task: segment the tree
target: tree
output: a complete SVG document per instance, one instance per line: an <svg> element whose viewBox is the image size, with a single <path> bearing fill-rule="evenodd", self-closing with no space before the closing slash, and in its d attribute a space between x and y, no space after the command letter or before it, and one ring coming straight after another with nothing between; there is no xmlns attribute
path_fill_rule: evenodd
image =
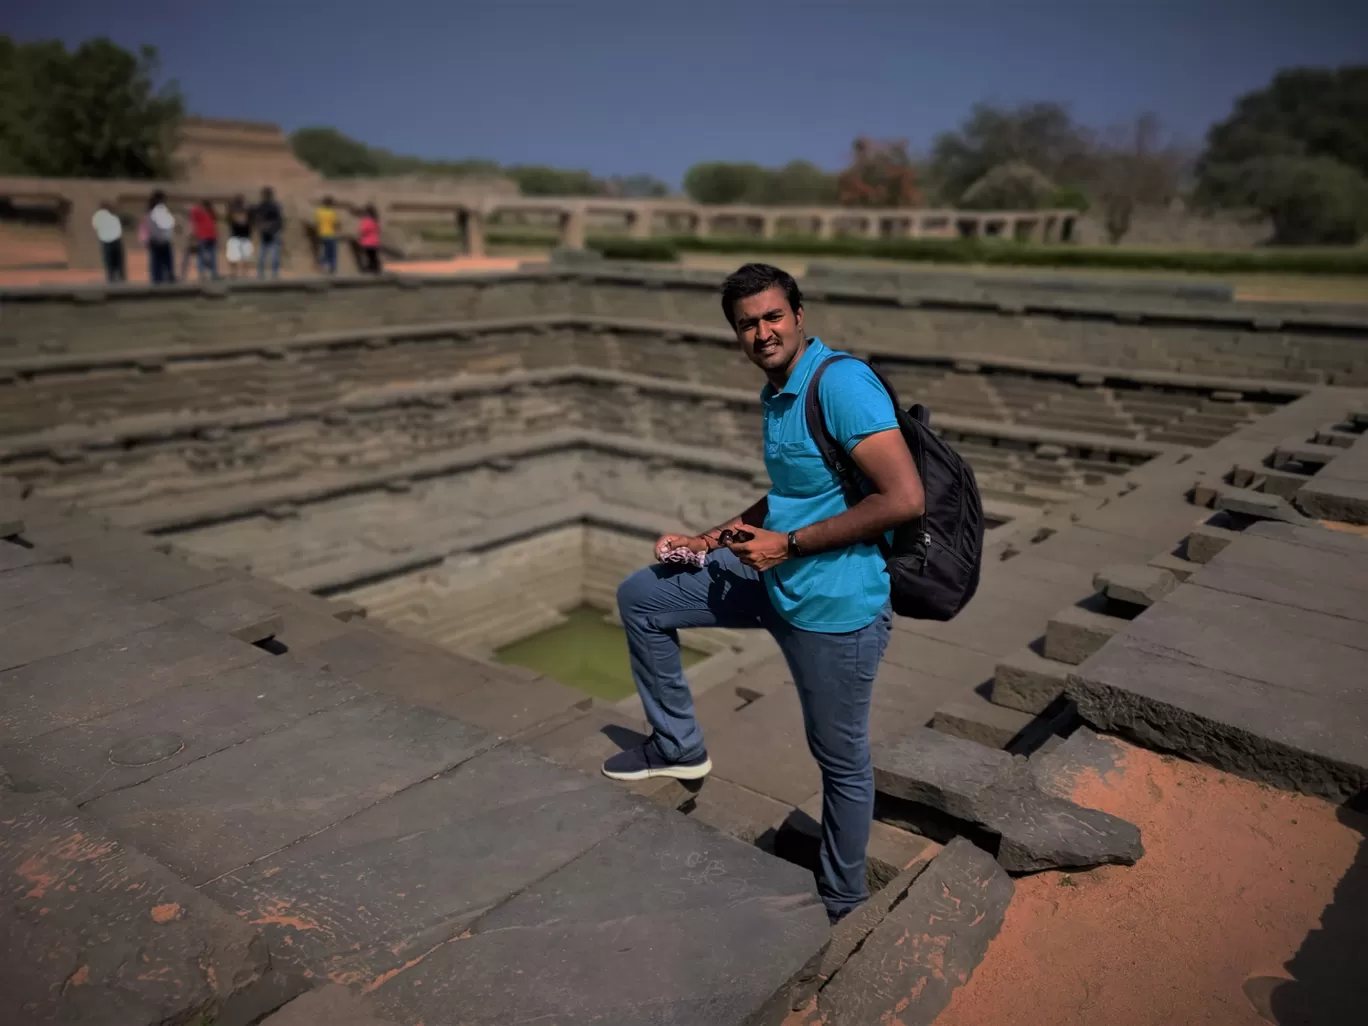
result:
<svg viewBox="0 0 1368 1026"><path fill-rule="evenodd" d="M1368 180L1348 165L1328 157L1274 155L1249 159L1228 165L1218 165L1207 171L1221 195L1234 205L1257 209L1273 221L1275 242L1285 244L1354 244L1368 232Z"/></svg>
<svg viewBox="0 0 1368 1026"><path fill-rule="evenodd" d="M649 174L639 173L637 174L611 177L606 184L606 190L609 195L627 198L659 198L669 195L669 188L666 183Z"/></svg>
<svg viewBox="0 0 1368 1026"><path fill-rule="evenodd" d="M504 172L517 183L522 194L528 196L590 196L603 195L606 190L605 184L586 170L567 170L541 165L528 165L507 167Z"/></svg>
<svg viewBox="0 0 1368 1026"><path fill-rule="evenodd" d="M1268 86L1239 98L1230 117L1211 128L1197 170L1199 201L1213 205L1253 207L1273 220L1276 241L1288 243L1353 242L1364 235L1363 197L1368 190L1368 64L1331 69L1297 68L1278 73Z"/></svg>
<svg viewBox="0 0 1368 1026"><path fill-rule="evenodd" d="M301 162L328 178L378 177L381 173L381 161L372 148L330 127L305 127L293 132L290 140L293 151Z"/></svg>
<svg viewBox="0 0 1368 1026"><path fill-rule="evenodd" d="M1034 168L1020 161L1013 161L994 168L963 192L960 198L960 206L967 209L992 210L1034 210L1049 205L1050 201L1059 191L1055 184Z"/></svg>
<svg viewBox="0 0 1368 1026"><path fill-rule="evenodd" d="M684 192L697 203L724 205L745 202L754 203L763 190L762 180L767 172L757 164L712 161L694 164L686 171L683 181Z"/></svg>
<svg viewBox="0 0 1368 1026"><path fill-rule="evenodd" d="M850 166L838 178L838 195L840 205L858 207L914 207L920 205L921 198L916 185L916 175L912 160L908 154L906 140L880 141L860 136L853 144Z"/></svg>
<svg viewBox="0 0 1368 1026"><path fill-rule="evenodd" d="M134 55L105 38L89 40L70 52L57 40L17 45L9 36L0 36L0 172L33 176L152 179L172 177L176 128L183 113L183 102L174 82L154 88L158 57L154 48L143 47Z"/></svg>
<svg viewBox="0 0 1368 1026"><path fill-rule="evenodd" d="M1053 181L1066 185L1077 184L1089 178L1092 143L1091 133L1075 123L1066 108L1056 103L1041 102L1008 108L978 103L958 131L941 134L934 143L929 172L946 200L957 203L967 189L995 168L1005 164L1022 163L1034 169Z"/></svg>
<svg viewBox="0 0 1368 1026"><path fill-rule="evenodd" d="M1112 242L1118 244L1129 230L1134 210L1138 206L1156 206L1168 203L1178 194L1184 172L1190 161L1187 153L1180 144L1166 137L1157 115L1146 113L1138 116L1130 124L1113 128L1107 134L1095 153L1093 191L1100 198L1105 228Z"/></svg>

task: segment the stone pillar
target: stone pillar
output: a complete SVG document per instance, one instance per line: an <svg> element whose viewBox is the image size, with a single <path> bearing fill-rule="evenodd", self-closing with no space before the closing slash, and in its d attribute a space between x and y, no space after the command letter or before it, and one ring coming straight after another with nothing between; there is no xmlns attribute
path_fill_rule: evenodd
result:
<svg viewBox="0 0 1368 1026"><path fill-rule="evenodd" d="M586 237L586 210L582 207L576 207L562 212L560 221L561 233L560 245L564 248L571 249L584 249Z"/></svg>
<svg viewBox="0 0 1368 1026"><path fill-rule="evenodd" d="M879 239L881 236L881 218L872 215L865 220L863 233L867 238L874 239Z"/></svg>
<svg viewBox="0 0 1368 1026"><path fill-rule="evenodd" d="M922 217L918 214L912 214L908 220L908 237L913 239L921 237L922 231Z"/></svg>
<svg viewBox="0 0 1368 1026"><path fill-rule="evenodd" d="M631 214L630 229L630 235L634 238L649 238L652 233L652 212L649 208L644 210L638 210Z"/></svg>
<svg viewBox="0 0 1368 1026"><path fill-rule="evenodd" d="M814 233L817 238L822 239L832 238L833 219L830 215L820 214L813 217L814 225Z"/></svg>
<svg viewBox="0 0 1368 1026"><path fill-rule="evenodd" d="M767 239L773 239L777 233L778 215L760 215L757 219L759 223L761 237Z"/></svg>
<svg viewBox="0 0 1368 1026"><path fill-rule="evenodd" d="M99 241L95 235L92 221L101 197L89 186L79 186L64 194L62 201L63 229L68 265L71 269L103 269L103 257ZM137 255L125 246L125 267Z"/></svg>
<svg viewBox="0 0 1368 1026"><path fill-rule="evenodd" d="M457 212L457 225L464 242L465 256L473 258L483 258L486 254L484 219L481 211L467 208Z"/></svg>
<svg viewBox="0 0 1368 1026"><path fill-rule="evenodd" d="M1056 222L1056 217L1052 216L1048 216L1043 219L1041 230L1041 241L1047 243L1053 242L1054 238Z"/></svg>
<svg viewBox="0 0 1368 1026"><path fill-rule="evenodd" d="M693 215L694 234L697 238L706 238L710 236L712 227L707 214L701 211Z"/></svg>

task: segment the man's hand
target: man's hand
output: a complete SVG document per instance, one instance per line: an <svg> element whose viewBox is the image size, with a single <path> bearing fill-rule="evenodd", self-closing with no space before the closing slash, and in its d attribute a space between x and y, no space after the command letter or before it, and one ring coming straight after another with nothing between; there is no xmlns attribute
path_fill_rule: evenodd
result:
<svg viewBox="0 0 1368 1026"><path fill-rule="evenodd" d="M687 536L670 534L663 536L657 540L654 550L656 559L660 560L672 549L683 547L695 552L707 552L712 548L702 536Z"/></svg>
<svg viewBox="0 0 1368 1026"><path fill-rule="evenodd" d="M788 557L788 544L787 535L754 527L752 532L754 536L751 540L730 545L729 549L739 558L742 563L759 571L765 571L785 561Z"/></svg>

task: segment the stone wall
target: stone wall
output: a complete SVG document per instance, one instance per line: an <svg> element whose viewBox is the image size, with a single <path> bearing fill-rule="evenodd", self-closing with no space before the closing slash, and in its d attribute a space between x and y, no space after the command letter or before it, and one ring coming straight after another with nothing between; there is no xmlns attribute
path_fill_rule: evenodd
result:
<svg viewBox="0 0 1368 1026"><path fill-rule="evenodd" d="M456 335L467 322L545 317L556 323L585 318L642 321L726 344L728 337L716 296L716 276L673 272L633 273L558 270L460 278L224 286L100 291L11 290L0 295L0 374L95 362L163 360L224 347L234 352L273 352L308 347L316 333L357 333L424 324L447 324ZM1045 297L1027 302L1021 295L996 300L903 293L876 285L860 289L807 289L810 328L849 349L960 359L1003 358L1096 368L1249 378L1277 382L1368 384L1368 309L1353 306L1191 301L1170 304L1161 297Z"/></svg>
<svg viewBox="0 0 1368 1026"><path fill-rule="evenodd" d="M1235 250L1252 248L1268 241L1272 235L1272 223L1255 213L1222 212L1206 214L1180 208L1140 208L1133 213L1130 227L1122 241L1122 245L1147 248ZM1103 218L1094 211L1077 219L1074 230L1075 241L1083 245L1111 246Z"/></svg>

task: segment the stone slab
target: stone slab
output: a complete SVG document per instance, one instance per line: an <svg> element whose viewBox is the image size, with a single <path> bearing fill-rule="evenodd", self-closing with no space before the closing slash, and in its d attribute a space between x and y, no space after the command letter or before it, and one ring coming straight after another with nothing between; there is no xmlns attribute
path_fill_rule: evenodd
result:
<svg viewBox="0 0 1368 1026"><path fill-rule="evenodd" d="M783 803L713 775L705 784L696 797L689 813L690 817L744 842L769 847L773 847L773 836L792 808Z"/></svg>
<svg viewBox="0 0 1368 1026"><path fill-rule="evenodd" d="M1358 534L1316 526L1301 526L1277 522L1260 522L1250 526L1243 534L1249 536L1306 547L1333 554L1342 554L1356 560L1368 557L1368 538Z"/></svg>
<svg viewBox="0 0 1368 1026"><path fill-rule="evenodd" d="M1243 776L1336 801L1353 800L1368 787L1368 711L1363 704L1330 700L1213 669L1122 636L1121 635L1071 674L1068 691L1086 722L1098 729L1125 734L1150 747L1171 751Z"/></svg>
<svg viewBox="0 0 1368 1026"><path fill-rule="evenodd" d="M1285 499L1274 494L1246 489L1224 487L1218 491L1213 505L1216 510L1259 519L1271 519L1297 523L1304 522L1306 518Z"/></svg>
<svg viewBox="0 0 1368 1026"><path fill-rule="evenodd" d="M929 857L936 845L927 838L875 820L872 824L866 855L866 881L871 894L885 887L900 874ZM819 793L786 816L778 832L775 852L816 871L819 865L823 795ZM799 837L806 850L798 859L784 851L786 837Z"/></svg>
<svg viewBox="0 0 1368 1026"><path fill-rule="evenodd" d="M741 1026L817 951L829 933L825 913L817 899L811 874L675 813L653 809L569 864L488 913L462 934L379 986L371 996L384 1013L399 1022L460 1022L474 1026L544 1021L567 1025L593 1022L658 1024L662 1026ZM509 966L527 966L511 987Z"/></svg>
<svg viewBox="0 0 1368 1026"><path fill-rule="evenodd" d="M66 563L70 560L64 554L49 549L25 546L0 538L0 573L32 566L54 563Z"/></svg>
<svg viewBox="0 0 1368 1026"><path fill-rule="evenodd" d="M87 1023L96 1026L150 1026L189 1022L201 1012L212 1014L229 998L254 984L269 967L269 955L256 930L212 903L160 865L111 836L103 826L56 796L0 791L0 899L6 911L0 918L0 1021L10 1024Z"/></svg>
<svg viewBox="0 0 1368 1026"><path fill-rule="evenodd" d="M260 1022L260 1026L367 1026L398 1026L390 1020L380 1018L366 999L355 995L346 987L336 984L327 984L296 998Z"/></svg>
<svg viewBox="0 0 1368 1026"><path fill-rule="evenodd" d="M86 592L79 587L62 595L49 595L0 614L0 672L40 660L136 633L172 620L175 614L165 607L102 591ZM33 571L67 571L66 567L48 565L31 567L0 575L0 582Z"/></svg>
<svg viewBox="0 0 1368 1026"><path fill-rule="evenodd" d="M890 638L883 657L883 663L929 674L936 677L963 681L969 684L978 684L992 676L994 661L992 656L971 648L900 630L890 631Z"/></svg>
<svg viewBox="0 0 1368 1026"><path fill-rule="evenodd" d="M1094 587L1112 600L1144 607L1148 607L1177 587L1177 580L1171 572L1153 567L1127 564L1114 564L1103 567L1094 576Z"/></svg>
<svg viewBox="0 0 1368 1026"><path fill-rule="evenodd" d="M275 854L206 886L206 892L262 931L281 960L316 977L370 990L415 958L464 932L478 917L623 829L650 808L606 783L556 767L525 749L500 747L433 779L425 780Z"/></svg>
<svg viewBox="0 0 1368 1026"><path fill-rule="evenodd" d="M425 710L377 698L355 700L225 750L138 785L97 799L85 807L198 886L357 812L426 777L443 772L483 751L492 741L483 731Z"/></svg>
<svg viewBox="0 0 1368 1026"><path fill-rule="evenodd" d="M1024 648L997 663L991 693L992 702L1003 707L1034 715L1040 714L1063 694L1069 670L1069 664L1043 657L1030 648Z"/></svg>
<svg viewBox="0 0 1368 1026"><path fill-rule="evenodd" d="M807 747L801 708L796 691L784 689L755 701L731 716L728 722L710 731L704 738L717 776L792 806L798 806L821 789L820 772Z"/></svg>
<svg viewBox="0 0 1368 1026"><path fill-rule="evenodd" d="M1241 536L1240 532L1212 525L1200 525L1188 536L1185 545L1185 554L1189 562L1204 564L1209 562L1232 541Z"/></svg>
<svg viewBox="0 0 1368 1026"><path fill-rule="evenodd" d="M1097 651L1130 621L1078 606L1071 606L1052 616L1047 624L1043 652L1047 659L1070 665L1077 665Z"/></svg>
<svg viewBox="0 0 1368 1026"><path fill-rule="evenodd" d="M1186 581L1197 568L1199 564L1193 562L1169 552L1151 558L1148 563L1150 567L1166 571L1172 574L1179 583Z"/></svg>
<svg viewBox="0 0 1368 1026"><path fill-rule="evenodd" d="M1085 726L1079 726L1063 743L1048 752L1043 751L1031 756L1028 764L1036 785L1048 794L1067 799L1071 796L1075 783L1082 774L1089 773L1101 778L1116 770L1123 756L1119 744L1112 738L1099 734Z"/></svg>
<svg viewBox="0 0 1368 1026"><path fill-rule="evenodd" d="M1368 558L1341 552L1332 552L1257 536L1251 536L1231 545L1189 579L1189 583L1226 593L1240 595L1368 623Z"/></svg>
<svg viewBox="0 0 1368 1026"><path fill-rule="evenodd" d="M162 603L184 617L196 620L210 628L249 643L255 643L271 637L282 627L283 621L277 609L262 603L253 596L244 592L243 586L236 580L226 580L196 589L167 596Z"/></svg>
<svg viewBox="0 0 1368 1026"><path fill-rule="evenodd" d="M52 656L0 673L0 743L12 743L60 729L148 699L178 687L192 685L268 657L258 648L226 637L191 621L176 620L74 651Z"/></svg>
<svg viewBox="0 0 1368 1026"><path fill-rule="evenodd" d="M876 789L896 801L885 804L879 818L917 831L929 823L943 830L948 825L926 818L925 810L957 820L986 834L981 840L993 846L996 859L1009 872L1034 872L1044 869L1094 866L1105 863L1133 864L1143 853L1138 829L1122 819L1045 794L1033 781L1026 759L924 728L894 744L877 746L874 753Z"/></svg>
<svg viewBox="0 0 1368 1026"><path fill-rule="evenodd" d="M0 614L32 605L50 605L74 598L89 598L110 593L113 589L109 583L76 570L61 560L29 560L24 566L13 568L0 575Z"/></svg>
<svg viewBox="0 0 1368 1026"><path fill-rule="evenodd" d="M992 858L960 838L947 845L912 883L903 900L886 915L818 996L817 1006L830 1026L880 1026L896 1022L905 1026L930 1026L947 1006L955 989L968 981L1000 929L1014 891L1013 883Z"/></svg>
<svg viewBox="0 0 1368 1026"><path fill-rule="evenodd" d="M157 601L179 593L214 584L224 579L224 574L198 568L173 556L145 548L130 547L120 533L110 535L88 536L65 543L55 548L70 558L71 564L78 570L106 580L115 586L146 601Z"/></svg>
<svg viewBox="0 0 1368 1026"><path fill-rule="evenodd" d="M1352 480L1339 477L1331 473L1323 473L1314 477L1299 489L1295 498L1297 506L1311 517L1354 524L1368 524L1368 480ZM1328 468L1331 472L1339 467L1337 463Z"/></svg>
<svg viewBox="0 0 1368 1026"><path fill-rule="evenodd" d="M18 777L59 792L78 804L144 781L358 696L358 688L325 672L309 669L284 656L258 660L207 680L163 691L145 700L14 745L0 745L0 762Z"/></svg>
<svg viewBox="0 0 1368 1026"><path fill-rule="evenodd" d="M967 698L960 701L943 704L935 712L932 723L934 729L946 734L993 748L1006 749L1017 736L1033 722L1035 715L989 702L980 698Z"/></svg>

